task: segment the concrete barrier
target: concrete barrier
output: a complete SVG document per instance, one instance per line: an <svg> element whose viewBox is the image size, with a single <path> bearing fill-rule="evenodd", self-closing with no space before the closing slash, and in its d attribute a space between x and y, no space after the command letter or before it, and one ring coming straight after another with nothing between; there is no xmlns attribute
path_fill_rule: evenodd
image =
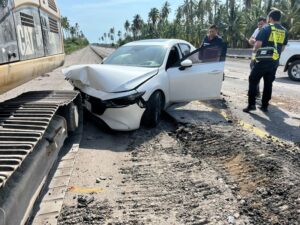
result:
<svg viewBox="0 0 300 225"><path fill-rule="evenodd" d="M227 51L227 57L240 58L252 59L251 58L252 52L252 48L244 49L232 48L228 48Z"/></svg>

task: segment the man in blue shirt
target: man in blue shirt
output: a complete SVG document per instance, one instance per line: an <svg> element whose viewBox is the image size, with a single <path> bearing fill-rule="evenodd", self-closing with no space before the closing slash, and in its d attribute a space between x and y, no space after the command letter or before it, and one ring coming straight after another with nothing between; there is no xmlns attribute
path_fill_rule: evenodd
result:
<svg viewBox="0 0 300 225"><path fill-rule="evenodd" d="M202 44L202 46L217 46L215 45L219 46L222 46L223 44L223 39L219 36L218 35L218 29L216 25L213 25L209 27L208 34L205 38Z"/></svg>
<svg viewBox="0 0 300 225"><path fill-rule="evenodd" d="M255 57L256 62L251 72L249 79L248 105L243 111L248 113L251 111L256 110L256 102L255 98L257 90L257 86L261 78L265 79L264 80L264 86L262 100L262 104L260 108L263 112L267 112L269 103L272 93L272 84L275 79L276 72L279 64L280 55L288 41L288 34L285 28L280 25L281 13L279 10L274 10L269 13L268 17L268 21L269 25L264 27L259 33L256 38L256 41L253 50L254 56L260 48L268 47L272 48L274 53L270 58L266 57L266 59Z"/></svg>

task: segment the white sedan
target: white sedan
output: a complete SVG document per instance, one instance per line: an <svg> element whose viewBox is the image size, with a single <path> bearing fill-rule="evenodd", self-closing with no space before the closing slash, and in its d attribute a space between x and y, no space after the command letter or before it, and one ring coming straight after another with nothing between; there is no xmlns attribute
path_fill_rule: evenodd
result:
<svg viewBox="0 0 300 225"><path fill-rule="evenodd" d="M226 46L207 46L197 49L189 43L183 40L167 39L154 39L152 40L144 40L129 43L119 48L106 58L102 64L93 65L76 65L63 70L66 77L76 89L82 93L83 100L85 108L95 116L101 119L112 129L126 131L138 129L142 123L148 126L153 127L159 123L162 111L168 107L171 103L180 102L186 102L194 100L202 100L219 98L222 85L226 50Z"/></svg>

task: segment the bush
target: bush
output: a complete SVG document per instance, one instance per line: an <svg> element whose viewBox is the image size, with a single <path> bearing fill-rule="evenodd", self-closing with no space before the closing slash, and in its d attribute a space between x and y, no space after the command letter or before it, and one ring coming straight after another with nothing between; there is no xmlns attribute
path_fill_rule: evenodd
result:
<svg viewBox="0 0 300 225"><path fill-rule="evenodd" d="M65 39L64 42L65 53L67 54L71 54L73 52L83 48L88 45L89 45L89 41L85 38L67 38L69 39Z"/></svg>

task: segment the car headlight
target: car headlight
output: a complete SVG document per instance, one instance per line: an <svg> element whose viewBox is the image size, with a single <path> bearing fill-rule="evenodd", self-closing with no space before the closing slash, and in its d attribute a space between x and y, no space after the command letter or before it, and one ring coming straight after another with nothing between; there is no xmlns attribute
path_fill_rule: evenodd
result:
<svg viewBox="0 0 300 225"><path fill-rule="evenodd" d="M108 108L118 108L125 107L130 105L137 104L142 108L146 107L145 106L145 102L142 97L145 93L146 92L139 92L126 96L118 98L107 100L103 102L106 106Z"/></svg>

